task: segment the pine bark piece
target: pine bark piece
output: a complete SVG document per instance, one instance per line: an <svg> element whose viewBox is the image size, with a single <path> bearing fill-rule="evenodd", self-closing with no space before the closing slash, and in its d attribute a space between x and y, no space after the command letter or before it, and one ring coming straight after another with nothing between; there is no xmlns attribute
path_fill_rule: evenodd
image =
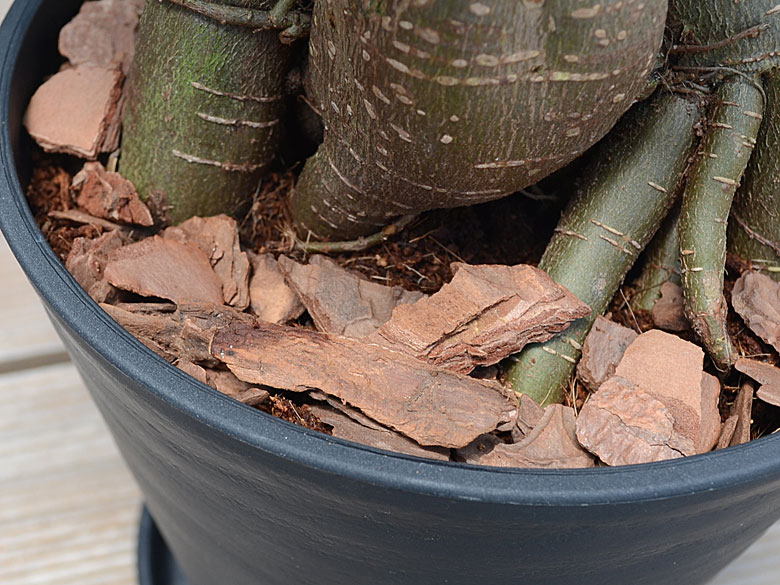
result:
<svg viewBox="0 0 780 585"><path fill-rule="evenodd" d="M307 265L303 265L283 256L279 258L278 264L288 283L297 294L308 311L319 331L352 338L360 338L370 335L391 318L394 308L401 304L413 304L425 296L421 293L409 291L397 286L391 287L372 282L343 268L325 256L316 255L311 257Z"/></svg>
<svg viewBox="0 0 780 585"><path fill-rule="evenodd" d="M163 233L163 238L186 244L191 243L197 245L208 257L214 271L221 281L224 304L243 310L249 306L249 284L250 264L247 254L241 250L237 224L235 220L225 215L219 215L206 218L194 217L177 226L168 228Z"/></svg>
<svg viewBox="0 0 780 585"><path fill-rule="evenodd" d="M148 208L141 200L132 184L118 173L107 171L100 162L86 162L82 170L73 177L71 188L75 196L75 202L80 208L97 217L114 221L124 224L133 224L147 227L152 226L154 222L151 213Z"/></svg>
<svg viewBox="0 0 780 585"><path fill-rule="evenodd" d="M127 244L128 240L127 236L120 231L116 230L104 234L95 239L79 238L75 239L65 263L66 268L84 290L98 303L104 302L115 297L116 291L105 279L104 274L105 268L112 253Z"/></svg>
<svg viewBox="0 0 780 585"><path fill-rule="evenodd" d="M705 453L710 451L717 445L721 432L722 423L720 413L718 408L721 390L720 381L715 377L705 372L702 376L701 391L701 418L699 440L697 447L697 453Z"/></svg>
<svg viewBox="0 0 780 585"><path fill-rule="evenodd" d="M150 2L146 6L140 21L135 56L128 78L123 123L121 173L133 182L143 200L156 199L169 208L171 223L176 224L193 216L234 215L250 201L260 179L268 170L276 155L281 140L285 108L284 83L294 52L279 41L279 32L223 23L170 1ZM205 5L227 5L250 10L269 10L276 0L205 0Z"/></svg>
<svg viewBox="0 0 780 585"><path fill-rule="evenodd" d="M759 273L749 272L744 274L735 282L732 292L732 304L736 312L740 315L751 330L762 339L780 353L780 284L769 277Z"/></svg>
<svg viewBox="0 0 780 585"><path fill-rule="evenodd" d="M583 344L582 356L577 368L577 375L589 391L594 392L608 379L613 375L628 346L635 340L638 334L634 331L599 315L595 321Z"/></svg>
<svg viewBox="0 0 780 585"><path fill-rule="evenodd" d="M533 468L587 468L596 465L593 456L582 448L575 434L575 415L573 409L559 404L554 404L547 407L543 416L531 433L520 442L513 444L499 443L490 452L479 458L478 464L502 467Z"/></svg>
<svg viewBox="0 0 780 585"><path fill-rule="evenodd" d="M682 97L658 91L654 97L638 104L621 120L607 140L594 150L582 178L584 187L570 201L540 262L540 267L592 308L591 317L577 321L564 333L544 343L527 347L508 369L507 378L517 392L531 395L541 404L561 401L581 353L581 347L595 317L603 313L642 250L650 240L675 202L696 136L696 127L700 114L699 108Z"/></svg>
<svg viewBox="0 0 780 585"><path fill-rule="evenodd" d="M110 256L104 272L106 278L113 286L144 296L168 299L176 303L201 301L221 305L223 301L222 284L212 268L207 254L194 244L185 244L158 236L154 236L116 250Z"/></svg>
<svg viewBox="0 0 780 585"><path fill-rule="evenodd" d="M174 312L162 311L148 311L142 307L136 311L136 306L128 303L120 307L106 304L100 305L103 310L141 342L172 364L178 360L199 365L213 366L220 363L210 353L210 342L217 331L233 322L252 322L252 317L224 306L207 303L194 303L182 302Z"/></svg>
<svg viewBox="0 0 780 585"><path fill-rule="evenodd" d="M740 358L735 365L736 369L750 377L761 385L756 392L756 396L761 400L769 404L776 406L780 406L780 368L774 366L770 364L747 358Z"/></svg>
<svg viewBox="0 0 780 585"><path fill-rule="evenodd" d="M633 4L612 0L586 7L580 0L549 2L406 2L366 3L357 11L353 0L323 0L314 4L306 94L323 117L326 130L321 148L306 163L290 203L304 238L308 229L319 238L346 239L375 232L394 216L418 213L426 209L469 205L509 194L535 182L581 154L609 131L644 87L662 38L667 1L654 0Z"/></svg>
<svg viewBox="0 0 780 585"><path fill-rule="evenodd" d="M732 436L728 442L728 446L734 446L749 442L751 438L751 423L754 388L753 384L749 381L742 384L731 409L731 417L735 417L736 419Z"/></svg>
<svg viewBox="0 0 780 585"><path fill-rule="evenodd" d="M672 446L685 455L694 455L701 441L703 353L701 348L674 335L657 330L651 330L638 336L628 348L616 370L615 375L626 379L665 406L674 423L674 432L680 439Z"/></svg>
<svg viewBox="0 0 780 585"><path fill-rule="evenodd" d="M685 310L683 290L680 286L672 282L668 281L660 286L661 295L659 299L655 302L652 308L652 316L654 324L659 328L668 331L674 331L678 332L690 329L690 324L685 315Z"/></svg>
<svg viewBox="0 0 780 585"><path fill-rule="evenodd" d="M489 453L498 445L504 442L494 434L483 434L464 447L453 451L453 459L458 462L479 465L481 459Z"/></svg>
<svg viewBox="0 0 780 585"><path fill-rule="evenodd" d="M528 395L518 397L519 401L517 421L515 426L512 430L513 439L516 443L528 436L544 417L545 409L540 406Z"/></svg>
<svg viewBox="0 0 780 585"><path fill-rule="evenodd" d="M370 338L374 342L388 346L435 365L465 374L480 366L492 365L523 348L526 344L546 340L567 328L572 321L590 314L589 308L563 287L555 283L546 273L532 266L472 265L453 263L454 278L435 294L412 305L399 305L393 312L393 317Z"/></svg>
<svg viewBox="0 0 780 585"><path fill-rule="evenodd" d="M73 154L93 161L99 153L115 151L118 146L123 74L118 70L83 65L60 71L41 85L31 99L24 120L25 127L36 142L47 152Z"/></svg>
<svg viewBox="0 0 780 585"><path fill-rule="evenodd" d="M462 447L481 434L500 428L510 428L514 423L517 412L516 398L499 384L478 380L429 366L409 356L379 346L345 338L333 337L313 331L258 322L254 324L234 324L217 332L212 343L212 355L221 360L241 379L250 383L293 391L318 389L358 409L376 421L402 433L424 446Z"/></svg>
<svg viewBox="0 0 780 585"><path fill-rule="evenodd" d="M261 405L270 397L270 393L266 390L254 387L237 379L231 372L224 370L217 370L200 366L189 361L178 359L175 366L199 381L238 401L253 407Z"/></svg>
<svg viewBox="0 0 780 585"><path fill-rule="evenodd" d="M618 376L612 376L585 404L576 420L576 436L583 447L596 455L605 463L612 466L653 462L682 457L679 438L674 430L675 421L671 413L663 403L630 382Z"/></svg>
<svg viewBox="0 0 780 585"><path fill-rule="evenodd" d="M733 198L754 149L761 122L764 105L764 94L759 76L732 76L722 82L717 90L715 107L705 136L691 166L683 196L679 226L680 264L686 316L718 369L727 372L737 357L728 333L726 323L728 308L723 292L726 255L726 241L728 220Z"/></svg>
<svg viewBox="0 0 780 585"><path fill-rule="evenodd" d="M249 284L250 303L252 312L262 321L278 324L283 324L299 317L306 310L298 296L285 280L284 276L272 254L251 255L252 274Z"/></svg>
<svg viewBox="0 0 780 585"><path fill-rule="evenodd" d="M120 66L124 74L128 73L134 55L135 39L140 13L133 1L121 0L97 0L83 3L78 14L60 30L58 46L60 53L74 65L86 64L108 68Z"/></svg>
<svg viewBox="0 0 780 585"><path fill-rule="evenodd" d="M738 424L739 417L735 415L730 415L723 424L716 449L719 450L731 446L731 443L735 435L736 428Z"/></svg>
<svg viewBox="0 0 780 585"><path fill-rule="evenodd" d="M315 404L310 406L311 411L318 419L332 428L332 436L376 448L403 454L444 461L449 461L449 450L435 447L423 447L403 435L386 428L369 428L357 422L348 416L331 407Z"/></svg>

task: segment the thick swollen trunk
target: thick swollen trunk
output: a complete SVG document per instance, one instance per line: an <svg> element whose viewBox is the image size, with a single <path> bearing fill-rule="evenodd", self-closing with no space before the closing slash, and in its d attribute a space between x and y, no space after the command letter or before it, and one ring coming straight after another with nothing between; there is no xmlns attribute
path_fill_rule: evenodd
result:
<svg viewBox="0 0 780 585"><path fill-rule="evenodd" d="M220 9L224 3L213 1L149 0L141 20L135 59L129 78L123 125L121 172L133 182L144 198L154 198L167 207L174 224L191 216L234 212L251 197L259 180L275 156L280 137L283 108L283 86L290 56L290 48L279 41L279 31L222 23L197 11ZM275 2L267 0L245 0L230 3L246 9L249 15L271 8Z"/></svg>
<svg viewBox="0 0 780 585"><path fill-rule="evenodd" d="M750 260L758 267L770 270L769 274L776 279L780 278L780 157L777 152L780 141L780 75L775 74L765 78L764 88L767 101L760 131L758 135L755 151L733 205L728 232L729 251L745 259Z"/></svg>
<svg viewBox="0 0 780 585"><path fill-rule="evenodd" d="M695 125L699 118L699 109L685 99L669 94L657 94L654 98L635 107L593 154L593 163L588 169L584 189L571 200L541 261L540 267L592 308L591 316L574 322L571 327L549 342L529 346L518 355L508 372L507 378L519 394L527 394L540 403L560 402L581 353L582 344L595 318L603 313L631 266L657 230L673 203L695 138Z"/></svg>
<svg viewBox="0 0 780 585"><path fill-rule="evenodd" d="M691 170L683 197L679 231L680 260L686 316L719 370L728 370L736 359L726 328L727 304L723 294L726 247L727 223L734 195L753 151L761 122L764 101L758 76L734 76L720 85L716 95L717 101L710 117L708 130Z"/></svg>
<svg viewBox="0 0 780 585"><path fill-rule="evenodd" d="M679 55L681 66L696 67L727 67L747 71L766 71L780 64L780 6L776 0L751 0L747 1L723 0L669 0L670 23L681 28L680 40L671 50L672 55Z"/></svg>
<svg viewBox="0 0 780 585"><path fill-rule="evenodd" d="M305 166L292 199L292 209L299 231L323 238L348 238L372 233L395 216L418 213L426 209L461 206L501 197L535 182L579 155L607 133L644 87L662 38L667 0L586 2L562 0L555 2L386 1L321 0L316 3L311 36L308 95L322 115L325 126L324 144Z"/></svg>
<svg viewBox="0 0 780 585"><path fill-rule="evenodd" d="M678 228L680 213L680 206L676 205L664 221L648 247L641 275L634 282L635 293L631 299L631 306L633 310L652 311L654 305L661 297L661 288L667 281L678 285L681 283L679 272L679 249Z"/></svg>

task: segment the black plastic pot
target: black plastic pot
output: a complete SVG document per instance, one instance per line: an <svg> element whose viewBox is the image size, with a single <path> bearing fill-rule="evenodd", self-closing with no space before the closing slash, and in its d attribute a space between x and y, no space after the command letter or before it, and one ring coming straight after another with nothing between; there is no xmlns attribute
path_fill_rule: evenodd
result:
<svg viewBox="0 0 780 585"><path fill-rule="evenodd" d="M79 0L18 0L0 30L0 167L0 225L13 251L39 294L145 495L149 509L185 575L193 585L403 584L407 585L505 583L551 585L704 583L780 518L780 436L770 436L736 448L677 461L620 468L567 471L503 470L421 460L362 447L296 427L230 400L165 363L108 318L65 271L32 219L23 195L31 166L29 144L20 123L27 101L44 74L57 69L56 30L78 9Z"/></svg>

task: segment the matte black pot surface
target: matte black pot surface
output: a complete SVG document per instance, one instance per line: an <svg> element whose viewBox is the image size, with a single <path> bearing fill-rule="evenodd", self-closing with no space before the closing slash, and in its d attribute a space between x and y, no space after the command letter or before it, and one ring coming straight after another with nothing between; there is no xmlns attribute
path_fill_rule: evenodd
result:
<svg viewBox="0 0 780 585"><path fill-rule="evenodd" d="M780 518L780 436L770 436L737 448L665 463L609 469L562 471L506 470L427 461L366 448L299 428L230 400L165 363L108 318L67 273L36 227L23 195L31 164L21 120L25 105L43 75L57 69L56 30L78 9L79 0L18 0L0 30L0 167L0 226L19 261L41 297L147 499L148 506L184 574L192 585L404 584L408 585L506 583L565 585L704 583Z"/></svg>

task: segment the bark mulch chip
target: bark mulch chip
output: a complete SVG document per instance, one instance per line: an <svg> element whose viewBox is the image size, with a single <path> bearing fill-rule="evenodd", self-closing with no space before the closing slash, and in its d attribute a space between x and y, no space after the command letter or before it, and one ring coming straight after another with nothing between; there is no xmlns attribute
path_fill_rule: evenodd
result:
<svg viewBox="0 0 780 585"><path fill-rule="evenodd" d="M760 384L756 396L761 400L769 404L776 406L780 406L780 368L774 366L769 364L746 358L741 358L735 363L735 368L739 371L745 374Z"/></svg>
<svg viewBox="0 0 780 585"><path fill-rule="evenodd" d="M260 320L272 323L283 324L298 318L304 313L305 309L298 296L292 288L288 285L276 259L269 253L250 255L252 270L252 275L249 282L249 289L251 310Z"/></svg>
<svg viewBox="0 0 780 585"><path fill-rule="evenodd" d="M111 152L117 149L119 141L121 109L120 104L123 76L120 70L84 65L59 71L42 85L33 95L24 118L24 124L30 134L42 148L48 152L68 153L93 161L100 153Z"/></svg>
<svg viewBox="0 0 780 585"><path fill-rule="evenodd" d="M462 373L468 373L478 366L492 365L519 351L528 343L545 341L567 328L572 321L588 315L591 309L541 270L527 265L471 265L453 263L453 280L435 294L410 305L398 305L391 319L369 338L373 342L397 349L429 363Z"/></svg>
<svg viewBox="0 0 780 585"><path fill-rule="evenodd" d="M579 379L591 392L595 392L603 383L613 375L628 346L635 340L638 334L633 330L623 326L603 317L598 316L584 342L582 356L577 368L577 374Z"/></svg>
<svg viewBox="0 0 780 585"><path fill-rule="evenodd" d="M82 209L93 216L125 224L134 224L147 227L152 226L154 222L148 207L143 203L131 182L123 178L119 173L107 171L100 162L87 162L81 171L74 176L71 187L74 194L75 203Z"/></svg>
<svg viewBox="0 0 780 585"><path fill-rule="evenodd" d="M776 351L780 351L780 283L763 274L756 272L747 272L736 281L732 290L732 304L735 310L743 319L750 329L764 341L772 346Z"/></svg>

